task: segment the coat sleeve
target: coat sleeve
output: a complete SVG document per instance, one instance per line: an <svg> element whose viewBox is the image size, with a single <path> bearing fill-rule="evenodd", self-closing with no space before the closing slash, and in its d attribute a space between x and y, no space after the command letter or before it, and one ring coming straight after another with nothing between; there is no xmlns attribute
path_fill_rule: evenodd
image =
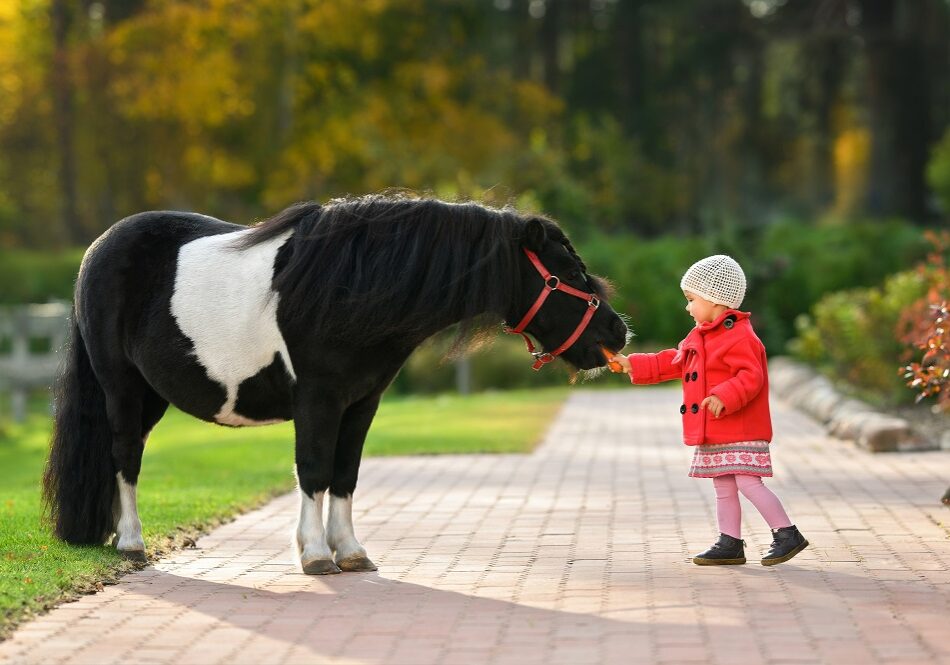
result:
<svg viewBox="0 0 950 665"><path fill-rule="evenodd" d="M728 349L721 359L729 369L733 377L712 388L711 394L716 396L722 401L726 413L734 413L749 403L762 389L765 378L764 369L762 365L764 359L760 349L752 340L741 340Z"/></svg>
<svg viewBox="0 0 950 665"><path fill-rule="evenodd" d="M631 366L630 377L632 384L645 385L681 378L682 372L679 351L675 349L668 349L657 353L638 353L627 356Z"/></svg>

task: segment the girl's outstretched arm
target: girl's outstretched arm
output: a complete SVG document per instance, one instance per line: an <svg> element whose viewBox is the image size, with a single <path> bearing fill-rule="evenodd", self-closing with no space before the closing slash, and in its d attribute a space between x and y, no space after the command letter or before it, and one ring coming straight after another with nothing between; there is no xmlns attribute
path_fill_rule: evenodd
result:
<svg viewBox="0 0 950 665"><path fill-rule="evenodd" d="M625 357L629 364L628 372L632 383L639 385L647 385L681 378L682 370L678 349L668 349L657 353L635 353Z"/></svg>

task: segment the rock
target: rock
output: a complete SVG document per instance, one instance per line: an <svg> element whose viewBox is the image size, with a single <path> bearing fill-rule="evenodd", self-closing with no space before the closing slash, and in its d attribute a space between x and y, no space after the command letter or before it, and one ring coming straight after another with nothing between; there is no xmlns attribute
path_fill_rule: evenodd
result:
<svg viewBox="0 0 950 665"><path fill-rule="evenodd" d="M821 421L826 424L830 421L836 409L845 399L833 389L829 382L824 380L814 382L814 387L808 395L802 400L802 407Z"/></svg>
<svg viewBox="0 0 950 665"><path fill-rule="evenodd" d="M914 434L906 420L899 418L868 413L858 425L858 435L855 440L859 446L871 452L890 452L919 446L921 442L918 437Z"/></svg>
<svg viewBox="0 0 950 665"><path fill-rule="evenodd" d="M935 443L924 439L912 429L909 422L902 418L878 412L864 402L846 397L837 391L831 382L806 365L784 358L776 358L769 363L770 384L775 394L824 424L829 434L837 438L854 440L859 446L871 452L880 452L935 449ZM950 450L950 432L945 432L939 442L940 447Z"/></svg>
<svg viewBox="0 0 950 665"><path fill-rule="evenodd" d="M827 428L830 434L839 438L856 440L859 436L862 424L872 412L868 405L853 399L842 398L831 412L827 424Z"/></svg>

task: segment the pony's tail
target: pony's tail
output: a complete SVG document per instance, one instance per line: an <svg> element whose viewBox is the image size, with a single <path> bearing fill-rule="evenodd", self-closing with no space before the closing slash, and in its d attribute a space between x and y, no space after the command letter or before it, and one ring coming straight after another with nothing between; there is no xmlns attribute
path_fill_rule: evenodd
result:
<svg viewBox="0 0 950 665"><path fill-rule="evenodd" d="M43 478L44 503L56 537L73 544L102 544L113 532L113 503L116 490L116 481L112 450L111 428L107 418L105 394L91 366L87 350L76 321L74 309L71 327L71 337L64 350L64 358L54 390L54 425L49 456Z"/></svg>

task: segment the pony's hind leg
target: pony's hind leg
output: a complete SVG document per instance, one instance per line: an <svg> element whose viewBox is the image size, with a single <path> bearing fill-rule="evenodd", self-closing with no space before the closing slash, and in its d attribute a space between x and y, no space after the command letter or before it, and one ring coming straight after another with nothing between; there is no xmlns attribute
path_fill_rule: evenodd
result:
<svg viewBox="0 0 950 665"><path fill-rule="evenodd" d="M327 525L327 541L334 554L335 563L344 571L373 571L378 568L368 557L366 551L355 536L352 519L353 492L356 486L363 445L370 425L378 407L380 395L373 395L351 406L345 413L341 423L340 433L334 459L334 473L330 488L330 500Z"/></svg>
<svg viewBox="0 0 950 665"><path fill-rule="evenodd" d="M146 560L144 540L142 534L142 527L137 512L136 490L137 484L126 481L123 474L120 470L117 474L117 499L118 517L116 527L116 536L114 542L118 552L128 559L142 562Z"/></svg>
<svg viewBox="0 0 950 665"><path fill-rule="evenodd" d="M145 561L145 547L140 519L138 515L136 493L145 441L150 431L162 416L168 403L157 395L137 372L128 371L122 374L121 389L111 385L106 391L106 405L113 436L112 456L116 471L117 486L114 507L116 537L113 541L120 554L134 561Z"/></svg>

